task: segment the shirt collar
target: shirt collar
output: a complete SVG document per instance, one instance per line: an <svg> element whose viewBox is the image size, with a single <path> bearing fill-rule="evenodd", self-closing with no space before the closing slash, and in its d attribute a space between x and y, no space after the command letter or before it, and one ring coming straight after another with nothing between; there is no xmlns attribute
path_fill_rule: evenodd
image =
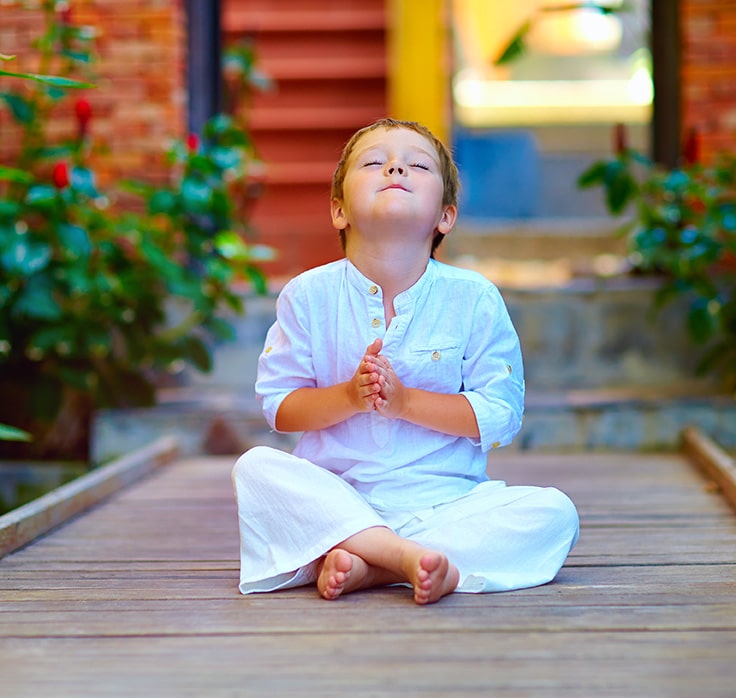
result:
<svg viewBox="0 0 736 698"><path fill-rule="evenodd" d="M430 286L437 273L437 261L433 259L429 259L426 269L420 278L408 289L397 296L395 300L395 305L413 304L417 298L421 297ZM350 260L346 258L346 276L349 283L360 292L382 297L382 289L379 285L361 273ZM377 289L372 292L371 289Z"/></svg>

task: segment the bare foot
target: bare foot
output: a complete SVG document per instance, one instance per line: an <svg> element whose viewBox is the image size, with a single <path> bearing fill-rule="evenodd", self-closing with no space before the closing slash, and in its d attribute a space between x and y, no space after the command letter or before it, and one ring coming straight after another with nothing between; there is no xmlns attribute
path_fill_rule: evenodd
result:
<svg viewBox="0 0 736 698"><path fill-rule="evenodd" d="M342 594L359 588L362 579L366 573L366 565L362 559L342 549L336 548L327 553L320 570L317 581L317 587L321 595L328 600L335 600Z"/></svg>
<svg viewBox="0 0 736 698"><path fill-rule="evenodd" d="M436 602L442 597L454 591L459 581L459 573L456 567L450 564L445 556L436 552L426 552L420 558L415 574L411 580L414 587L414 597L415 603L422 605Z"/></svg>

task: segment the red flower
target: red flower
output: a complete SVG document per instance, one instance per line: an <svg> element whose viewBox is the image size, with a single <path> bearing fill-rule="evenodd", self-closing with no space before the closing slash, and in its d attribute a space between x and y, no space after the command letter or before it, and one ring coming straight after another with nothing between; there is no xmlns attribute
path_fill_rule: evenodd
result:
<svg viewBox="0 0 736 698"><path fill-rule="evenodd" d="M72 10L70 4L67 2L63 2L58 4L59 20L60 18L61 23L68 25L72 23Z"/></svg>
<svg viewBox="0 0 736 698"><path fill-rule="evenodd" d="M622 154L628 149L627 138L627 133L625 125L621 123L617 123L614 128L614 152L617 156Z"/></svg>
<svg viewBox="0 0 736 698"><path fill-rule="evenodd" d="M197 152L199 148L200 141L198 135L194 133L190 133L187 138L186 143L187 147L190 152Z"/></svg>
<svg viewBox="0 0 736 698"><path fill-rule="evenodd" d="M63 162L59 162L54 165L52 173L52 180L55 187L59 189L64 189L70 185L70 175L67 163Z"/></svg>
<svg viewBox="0 0 736 698"><path fill-rule="evenodd" d="M699 132L694 128L689 128L683 147L683 158L685 163L690 165L698 163L700 158L701 142Z"/></svg>
<svg viewBox="0 0 736 698"><path fill-rule="evenodd" d="M80 98L75 102L74 109L79 128L80 137L82 137L86 134L88 125L92 116L92 109L88 100L84 98Z"/></svg>

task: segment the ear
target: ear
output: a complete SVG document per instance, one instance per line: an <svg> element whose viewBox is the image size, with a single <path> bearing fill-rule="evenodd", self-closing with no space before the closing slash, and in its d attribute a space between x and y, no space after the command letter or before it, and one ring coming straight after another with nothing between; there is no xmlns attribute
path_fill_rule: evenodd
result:
<svg viewBox="0 0 736 698"><path fill-rule="evenodd" d="M446 235L450 233L455 223L457 216L457 207L454 205L449 205L444 208L440 219L436 228L437 232Z"/></svg>
<svg viewBox="0 0 736 698"><path fill-rule="evenodd" d="M345 230L349 224L343 205L342 201L336 198L331 200L330 204L331 206L331 216L333 227L338 230Z"/></svg>

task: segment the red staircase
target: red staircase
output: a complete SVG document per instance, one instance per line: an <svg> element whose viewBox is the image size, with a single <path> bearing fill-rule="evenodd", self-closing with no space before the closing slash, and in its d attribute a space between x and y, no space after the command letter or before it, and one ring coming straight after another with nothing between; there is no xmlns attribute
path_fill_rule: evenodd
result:
<svg viewBox="0 0 736 698"><path fill-rule="evenodd" d="M252 223L261 241L278 249L279 260L266 266L272 276L289 275L342 256L337 232L332 228L329 213L330 179L343 145L355 130L386 114L386 0L225 0L223 7L223 31L226 44L246 38L253 40L261 69L274 80L275 90L257 95L247 114L254 142L266 168L263 192L254 207Z"/></svg>

